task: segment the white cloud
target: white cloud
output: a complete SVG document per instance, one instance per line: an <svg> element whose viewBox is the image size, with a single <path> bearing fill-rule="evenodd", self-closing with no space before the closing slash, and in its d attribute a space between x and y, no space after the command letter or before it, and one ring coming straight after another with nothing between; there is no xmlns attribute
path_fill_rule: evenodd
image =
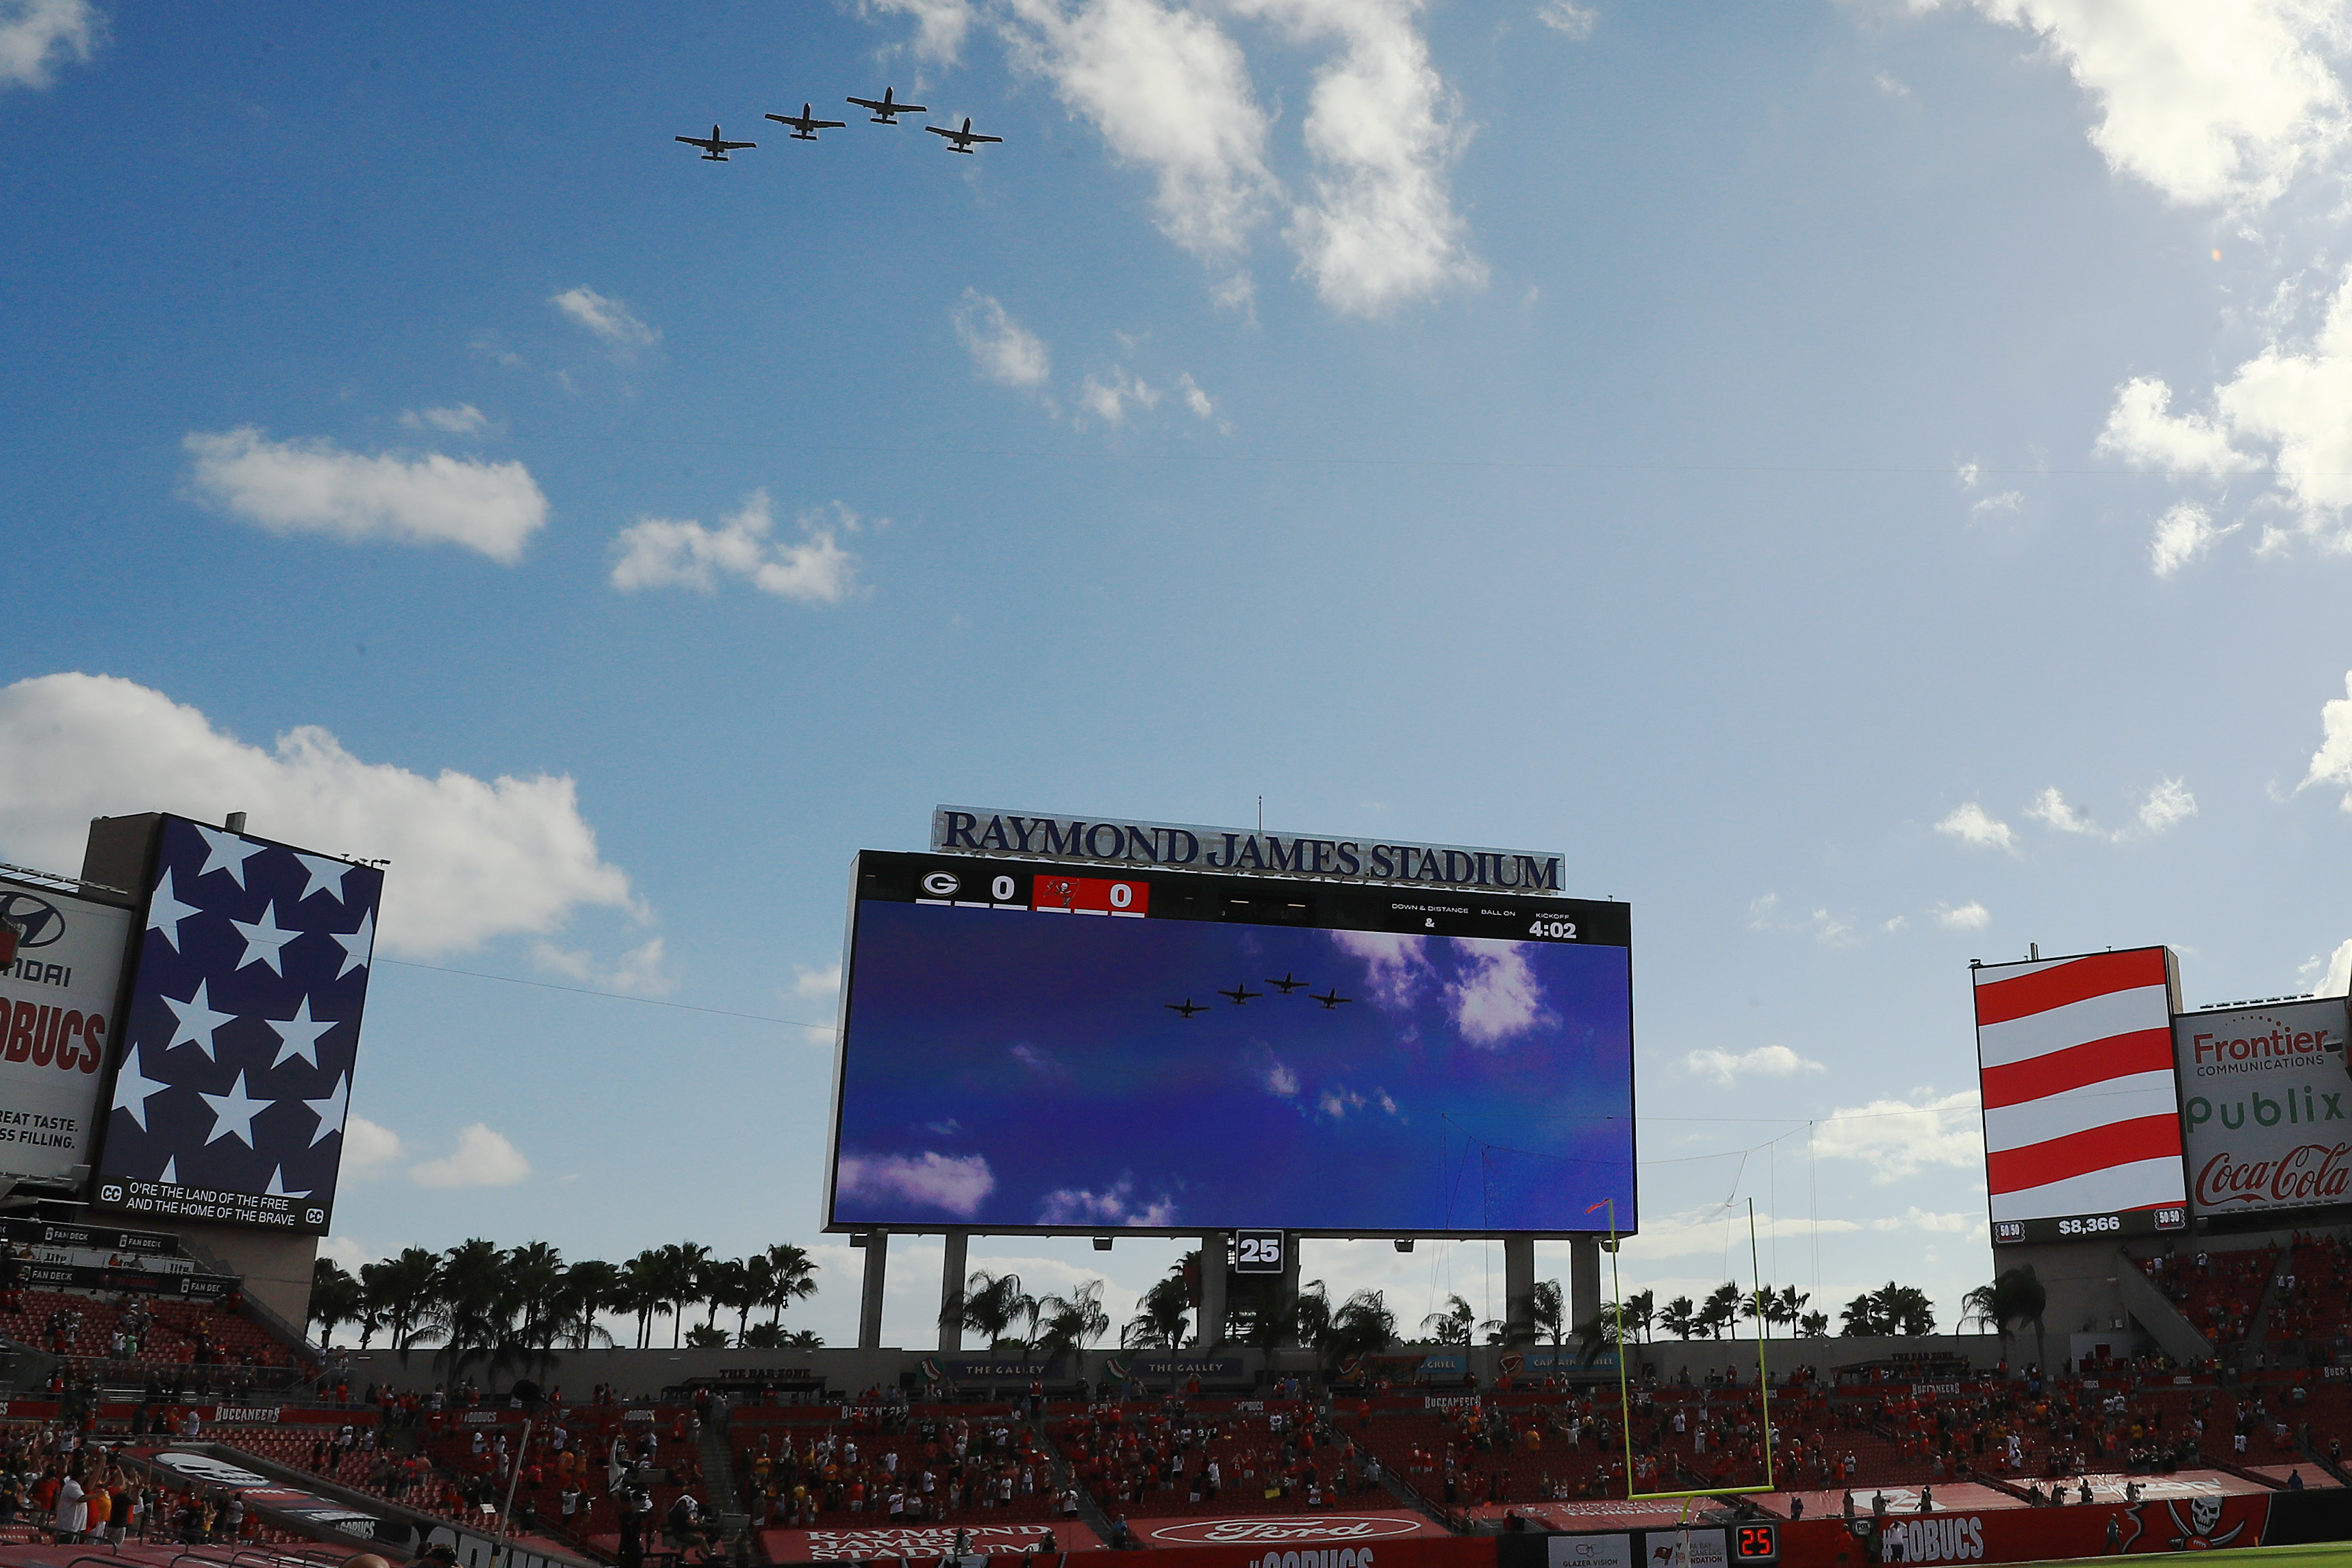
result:
<svg viewBox="0 0 2352 1568"><path fill-rule="evenodd" d="M2239 0L2228 5L2181 4L2177 0L1970 0L1985 16L2034 34L2096 105L2100 117L2089 138L2115 171L2140 179L2180 204L2258 207L2281 195L2297 173L2326 161L2346 140L2346 92L2321 54L2345 48L2347 30L2342 6L2328 0Z"/></svg>
<svg viewBox="0 0 2352 1568"><path fill-rule="evenodd" d="M2096 449L2137 466L2210 480L2269 468L2276 500L2294 515L2298 528L2340 551L2352 551L2352 535L2343 528L2343 512L2352 505L2352 268L2348 268L2327 304L2321 326L2306 344L2274 340L2215 387L2210 415L2168 416L2169 388L2160 380L2140 377L2124 384ZM2159 575L2176 569L2220 536L2202 509L2175 507L2159 524L2150 553ZM2265 528L2264 546L2280 544L2284 529ZM2267 458L2241 447L2268 448Z"/></svg>
<svg viewBox="0 0 2352 1568"><path fill-rule="evenodd" d="M959 342L971 354L978 375L1003 385L1024 389L1040 388L1050 379L1052 357L1047 344L1009 315L997 300L968 288L950 314Z"/></svg>
<svg viewBox="0 0 2352 1568"><path fill-rule="evenodd" d="M2011 513L2021 510L2024 498L2021 490L2009 490L1979 499L1970 507L1970 516L1977 517L2007 512Z"/></svg>
<svg viewBox="0 0 2352 1568"><path fill-rule="evenodd" d="M1882 70L1875 73L1874 77L1874 85L1884 93L1891 97L1909 97L1911 89L1898 79L1886 71Z"/></svg>
<svg viewBox="0 0 2352 1568"><path fill-rule="evenodd" d="M1622 1241L1622 1257L1631 1259L1655 1259L1691 1256L1720 1256L1728 1247L1737 1247L1744 1259L1749 1218L1745 1209L1712 1204L1665 1215L1643 1214L1640 1235ZM1755 1216L1755 1235L1759 1241L1780 1237L1810 1237L1814 1232L1843 1233L1862 1229L1856 1221L1835 1219L1812 1220L1803 1215L1780 1215L1759 1208Z"/></svg>
<svg viewBox="0 0 2352 1568"><path fill-rule="evenodd" d="M1901 1216L1883 1216L1870 1222L1870 1229L1885 1232L1916 1231L1969 1236L1982 1235L1990 1229L1987 1215L1983 1209L1942 1213L1924 1211L1912 1205Z"/></svg>
<svg viewBox="0 0 2352 1568"><path fill-rule="evenodd" d="M1940 903L1929 911L1943 927L1953 930L1978 931L1989 925L1990 914L1985 906L1977 900L1955 907Z"/></svg>
<svg viewBox="0 0 2352 1568"><path fill-rule="evenodd" d="M912 17L917 27L912 49L916 58L939 65L956 64L974 17L969 0L860 0L860 12L868 15L896 15Z"/></svg>
<svg viewBox="0 0 2352 1568"><path fill-rule="evenodd" d="M1264 163L1267 121L1255 96L1242 49L1209 16L1146 0L1007 0L1004 31L1016 67L1048 77L1065 107L1092 122L1118 160L1153 171L1159 226L1175 244L1209 260L1231 260L1240 255L1278 187Z"/></svg>
<svg viewBox="0 0 2352 1568"><path fill-rule="evenodd" d="M984 1155L946 1156L932 1151L915 1157L844 1155L839 1163L838 1189L843 1194L878 1199L901 1199L964 1217L972 1216L996 1184Z"/></svg>
<svg viewBox="0 0 2352 1568"><path fill-rule="evenodd" d="M404 428L415 430L428 430L460 437L478 436L488 428L488 421L478 407L468 403L453 406L404 411L399 419Z"/></svg>
<svg viewBox="0 0 2352 1568"><path fill-rule="evenodd" d="M1455 944L1463 964L1463 977L1448 984L1445 990L1456 1027L1466 1043L1492 1048L1552 1017L1543 1007L1542 991L1517 946L1498 950L1459 940Z"/></svg>
<svg viewBox="0 0 2352 1568"><path fill-rule="evenodd" d="M1179 374L1177 389L1190 411L1202 420L1212 420L1215 414L1215 403L1199 385L1192 375L1189 372Z"/></svg>
<svg viewBox="0 0 2352 1568"><path fill-rule="evenodd" d="M1935 825L1935 830L1957 838L1971 847L1997 849L2014 853L2014 832L2008 825L1993 818L1977 802L1967 802Z"/></svg>
<svg viewBox="0 0 2352 1568"><path fill-rule="evenodd" d="M1812 1143L1817 1155L1858 1160L1874 1166L1872 1180L1881 1184L1909 1177L1930 1166L1970 1170L1982 1166L1983 1152L1978 1090L1968 1089L1937 1098L1919 1090L1916 1101L1885 1097L1855 1108L1839 1108L1817 1125Z"/></svg>
<svg viewBox="0 0 2352 1568"><path fill-rule="evenodd" d="M2066 800L2057 786L2045 787L2025 809L2025 815L2058 831L2083 836L2100 837L2105 833L2095 822L2076 811Z"/></svg>
<svg viewBox="0 0 2352 1568"><path fill-rule="evenodd" d="M2184 500L2168 509L2158 521L2151 536L2149 549L2151 568L2159 578L2171 576L2203 554L2217 540L2239 527L2215 528L2210 510L2198 502Z"/></svg>
<svg viewBox="0 0 2352 1568"><path fill-rule="evenodd" d="M1572 39L1580 41L1591 37L1599 21L1599 14L1593 7L1578 4L1573 0L1543 0L1537 9L1538 19L1545 25Z"/></svg>
<svg viewBox="0 0 2352 1568"><path fill-rule="evenodd" d="M1123 367L1113 366L1108 382L1089 372L1077 394L1082 405L1106 423L1115 426L1125 424L1129 405L1149 411L1156 406L1164 394L1131 374Z"/></svg>
<svg viewBox="0 0 2352 1568"><path fill-rule="evenodd" d="M1293 1068L1269 1054L1261 1071L1261 1080L1268 1092L1279 1098L1295 1099L1299 1093L1301 1082L1298 1073Z"/></svg>
<svg viewBox="0 0 2352 1568"><path fill-rule="evenodd" d="M2352 939L2348 939L2335 949L2326 963L2325 973L2313 994L2324 996L2344 995L2352 992Z"/></svg>
<svg viewBox="0 0 2352 1568"><path fill-rule="evenodd" d="M854 591L858 558L837 543L836 531L854 531L859 524L856 514L837 506L835 524L818 523L819 512L803 512L799 519L802 539L789 544L773 540L770 499L764 489L747 497L743 510L711 530L692 520L642 519L616 535L612 584L625 592L667 585L713 592L719 574L747 579L762 591L803 602L839 603Z"/></svg>
<svg viewBox="0 0 2352 1568"><path fill-rule="evenodd" d="M2182 779L2162 780L2150 790L2137 811L2137 823L2140 831L2150 836L2158 835L2198 813L2197 803Z"/></svg>
<svg viewBox="0 0 2352 1568"><path fill-rule="evenodd" d="M88 62L103 37L101 17L89 0L0 0L0 91L13 85L38 89L50 85L54 67L66 62Z"/></svg>
<svg viewBox="0 0 2352 1568"><path fill-rule="evenodd" d="M1802 919L1780 914L1778 893L1768 893L1750 901L1749 928L1759 931L1809 931L1827 948L1841 949L1855 945L1859 940L1851 922L1824 908L1816 908ZM1893 931L1901 922L1899 917L1885 928Z"/></svg>
<svg viewBox="0 0 2352 1568"><path fill-rule="evenodd" d="M2297 787L2297 791L2320 784L2352 785L2352 672L2347 672L2346 679L2347 697L2326 701L2322 710L2323 742L2313 755L2305 777ZM2342 809L2352 813L2352 787L2341 799Z"/></svg>
<svg viewBox="0 0 2352 1568"><path fill-rule="evenodd" d="M1316 168L1313 201L1295 204L1286 235L1323 300L1343 313L1373 317L1454 286L1484 287L1487 269L1467 247L1466 225L1453 205L1447 173L1469 137L1457 121L1454 97L1432 64L1428 46L1414 26L1420 0L1232 0L1239 11L1277 22L1300 39L1330 40L1340 46L1338 56L1318 71L1302 131Z"/></svg>
<svg viewBox="0 0 2352 1568"><path fill-rule="evenodd" d="M804 998L831 998L837 995L842 983L842 965L836 961L820 969L809 969L793 963L795 995Z"/></svg>
<svg viewBox="0 0 2352 1568"><path fill-rule="evenodd" d="M325 440L274 442L250 426L220 434L190 433L182 444L194 459L191 482L201 494L232 513L280 533L323 532L352 541L385 537L406 542L456 542L507 564L519 561L527 540L546 523L549 503L521 462L493 463L432 454L413 459L345 452Z"/></svg>
<svg viewBox="0 0 2352 1568"><path fill-rule="evenodd" d="M254 830L274 838L353 857L389 858L378 936L385 952L426 958L472 947L496 935L551 932L578 905L629 905L628 878L599 858L594 832L580 814L572 780L546 774L484 780L449 770L432 777L355 758L326 730L308 725L284 732L268 751L215 730L202 712L120 678L68 673L33 678L0 689L0 844L12 862L78 868L90 816L164 808L215 823L231 810L249 811Z"/></svg>
<svg viewBox="0 0 2352 1568"><path fill-rule="evenodd" d="M627 351L651 347L660 342L660 332L635 316L624 302L600 294L585 287L576 287L550 297L549 302L556 306L563 314L618 351Z"/></svg>
<svg viewBox="0 0 2352 1568"><path fill-rule="evenodd" d="M1398 1012L1411 1007L1423 982L1435 974L1424 951L1427 939L1416 935L1364 931L1332 931L1328 936L1337 949L1363 962L1365 968L1364 988L1377 1004Z"/></svg>
<svg viewBox="0 0 2352 1568"><path fill-rule="evenodd" d="M404 1153L403 1142L393 1131L354 1114L347 1114L343 1130L340 1169L345 1176L364 1177L377 1173L396 1163Z"/></svg>
<svg viewBox="0 0 2352 1568"><path fill-rule="evenodd" d="M1044 1226L1099 1225L1109 1226L1164 1226L1176 1222L1176 1205L1166 1194L1143 1207L1136 1206L1133 1180L1124 1177L1109 1189L1099 1193L1080 1189L1059 1189L1045 1194L1037 1223Z"/></svg>
<svg viewBox="0 0 2352 1568"><path fill-rule="evenodd" d="M522 1182L531 1174L531 1165L506 1138L479 1121L461 1130L457 1149L447 1157L422 1163L409 1169L410 1179L420 1186L440 1189L470 1188L510 1185Z"/></svg>
<svg viewBox="0 0 2352 1568"><path fill-rule="evenodd" d="M1687 1053L1685 1059L1688 1071L1728 1088L1734 1086L1738 1079L1751 1075L1778 1078L1792 1076L1800 1072L1825 1072L1825 1064L1807 1058L1787 1047L1776 1044L1758 1047L1738 1054L1713 1048L1703 1048Z"/></svg>
<svg viewBox="0 0 2352 1568"><path fill-rule="evenodd" d="M2235 448L2228 430L2208 416L2195 414L2174 416L2168 412L2172 393L2168 384L2158 377L2136 377L2118 387L2116 403L2093 448L2096 455L2118 457L2133 467L2160 470L2169 474L2219 478L2260 468L2261 459Z"/></svg>
<svg viewBox="0 0 2352 1568"><path fill-rule="evenodd" d="M1963 489L1975 489L1981 481L1984 470L1980 462L1970 460L1958 465L1955 470L1956 479Z"/></svg>
<svg viewBox="0 0 2352 1568"><path fill-rule="evenodd" d="M585 952L564 950L544 941L534 944L533 956L538 966L563 973L602 990L626 994L663 995L674 989L675 982L665 970L665 941L656 935L636 948L625 952L613 964L604 966Z"/></svg>

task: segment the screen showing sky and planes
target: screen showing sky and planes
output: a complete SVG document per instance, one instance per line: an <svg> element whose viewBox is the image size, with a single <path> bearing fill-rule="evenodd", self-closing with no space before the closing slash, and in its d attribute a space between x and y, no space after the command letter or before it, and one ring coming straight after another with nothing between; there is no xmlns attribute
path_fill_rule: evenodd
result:
<svg viewBox="0 0 2352 1568"><path fill-rule="evenodd" d="M867 852L857 860L837 1074L829 1226L1097 1233L1124 1227L1176 1232L1255 1226L1341 1234L1595 1233L1636 1229L1629 908L1622 903L1497 897L1293 880Z"/></svg>

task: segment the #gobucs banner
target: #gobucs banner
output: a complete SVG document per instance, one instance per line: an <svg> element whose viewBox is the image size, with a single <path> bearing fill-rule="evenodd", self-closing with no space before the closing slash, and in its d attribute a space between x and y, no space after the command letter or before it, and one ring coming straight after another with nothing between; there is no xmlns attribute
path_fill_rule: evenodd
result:
<svg viewBox="0 0 2352 1568"><path fill-rule="evenodd" d="M10 879L0 878L0 947L14 947L0 963L0 1170L35 1186L53 1184L78 1190L86 1181L94 1146L102 1066L113 1057L113 1013L132 918L129 910Z"/></svg>
<svg viewBox="0 0 2352 1568"><path fill-rule="evenodd" d="M383 881L379 869L170 816L163 817L100 1164L98 1206L130 1213L324 1234L330 1224Z"/></svg>

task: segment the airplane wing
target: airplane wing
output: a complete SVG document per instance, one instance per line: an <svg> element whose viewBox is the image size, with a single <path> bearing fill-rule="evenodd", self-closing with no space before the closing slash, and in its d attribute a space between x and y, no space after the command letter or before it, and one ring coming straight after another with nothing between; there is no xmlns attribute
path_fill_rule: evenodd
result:
<svg viewBox="0 0 2352 1568"><path fill-rule="evenodd" d="M976 142L1000 143L1004 139L998 136L971 133L962 133L961 140Z"/></svg>
<svg viewBox="0 0 2352 1568"><path fill-rule="evenodd" d="M713 144L709 139L697 138L687 136L677 136L673 139L679 142L692 145L708 147Z"/></svg>
<svg viewBox="0 0 2352 1568"><path fill-rule="evenodd" d="M720 150L730 150L757 148L758 143L751 142L729 142L721 141L715 144Z"/></svg>
<svg viewBox="0 0 2352 1568"><path fill-rule="evenodd" d="M960 133L954 130L934 126L925 126L924 129L930 133L937 134L951 139L956 139Z"/></svg>
<svg viewBox="0 0 2352 1568"><path fill-rule="evenodd" d="M771 112L762 116L774 121L791 126L800 127L820 123L813 121L804 121L797 117L780 115Z"/></svg>
<svg viewBox="0 0 2352 1568"><path fill-rule="evenodd" d="M846 122L818 121L813 121L806 123L811 130L828 128L845 128Z"/></svg>

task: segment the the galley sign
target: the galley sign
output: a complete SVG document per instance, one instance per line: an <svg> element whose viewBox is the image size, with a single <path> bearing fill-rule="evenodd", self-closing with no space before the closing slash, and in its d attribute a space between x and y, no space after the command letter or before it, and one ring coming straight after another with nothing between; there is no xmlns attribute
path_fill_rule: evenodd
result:
<svg viewBox="0 0 2352 1568"><path fill-rule="evenodd" d="M2347 1069L2347 1000L2334 996L2176 1016L2173 1028L2191 1201L2200 1212L2247 1212L2312 1207L2352 1201L2352 1079Z"/></svg>

